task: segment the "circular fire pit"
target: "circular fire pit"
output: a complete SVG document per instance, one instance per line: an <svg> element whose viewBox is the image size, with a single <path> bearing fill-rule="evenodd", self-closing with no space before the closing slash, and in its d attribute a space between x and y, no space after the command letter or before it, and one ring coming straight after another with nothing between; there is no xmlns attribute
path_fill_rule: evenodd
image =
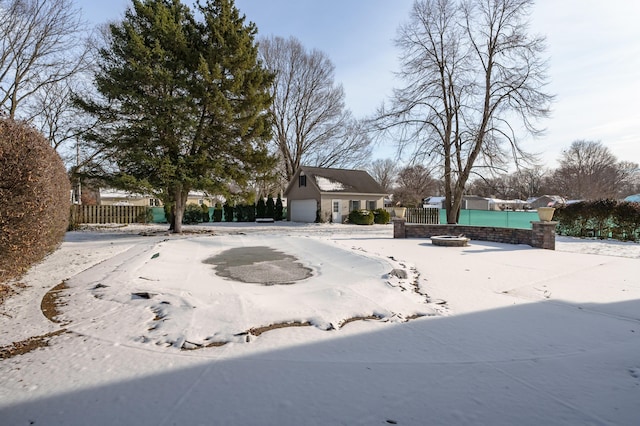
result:
<svg viewBox="0 0 640 426"><path fill-rule="evenodd" d="M441 235L439 236L432 236L431 239L433 245L451 247L460 247L467 246L470 239L466 237L462 236Z"/></svg>

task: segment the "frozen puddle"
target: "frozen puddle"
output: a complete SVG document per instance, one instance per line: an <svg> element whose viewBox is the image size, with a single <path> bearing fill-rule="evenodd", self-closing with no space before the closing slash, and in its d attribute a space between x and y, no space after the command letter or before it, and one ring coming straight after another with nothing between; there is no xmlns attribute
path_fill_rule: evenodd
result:
<svg viewBox="0 0 640 426"><path fill-rule="evenodd" d="M297 258L266 246L255 246L251 247L239 247L226 250L213 257L206 259L203 263L215 265L216 272L219 276L247 283L259 283L265 285L292 284L297 281L303 280L312 276L312 270L302 265Z"/></svg>

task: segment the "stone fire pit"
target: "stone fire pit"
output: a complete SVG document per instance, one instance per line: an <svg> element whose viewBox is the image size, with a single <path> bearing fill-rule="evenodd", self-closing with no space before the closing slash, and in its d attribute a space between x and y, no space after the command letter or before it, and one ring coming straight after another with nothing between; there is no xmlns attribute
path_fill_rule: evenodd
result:
<svg viewBox="0 0 640 426"><path fill-rule="evenodd" d="M431 239L433 245L451 247L460 247L467 246L470 239L466 237L462 236L442 235L438 236L432 236Z"/></svg>

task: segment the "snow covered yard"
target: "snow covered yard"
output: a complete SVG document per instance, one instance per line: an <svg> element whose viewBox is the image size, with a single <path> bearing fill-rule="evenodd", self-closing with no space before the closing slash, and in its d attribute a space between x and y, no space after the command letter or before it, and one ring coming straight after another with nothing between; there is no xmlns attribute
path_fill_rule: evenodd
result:
<svg viewBox="0 0 640 426"><path fill-rule="evenodd" d="M170 237L155 225L70 233L60 249L30 271L23 281L29 286L0 307L0 348L32 337L49 335L48 346L0 360L0 424L155 424L309 425L434 424L637 424L640 414L640 245L559 238L555 251L474 241L462 248L436 247L421 239L393 240L391 226L303 225L285 223L253 225L219 224L192 228L203 232ZM210 260L218 254L245 248L271 251L260 264L221 265ZM59 305L53 322L42 313L40 301L64 279L65 286L55 295ZM257 282L245 282L216 274L217 269L226 267L242 275L254 269ZM311 276L294 277L296 269L309 269ZM276 284L272 277L286 277Z"/></svg>

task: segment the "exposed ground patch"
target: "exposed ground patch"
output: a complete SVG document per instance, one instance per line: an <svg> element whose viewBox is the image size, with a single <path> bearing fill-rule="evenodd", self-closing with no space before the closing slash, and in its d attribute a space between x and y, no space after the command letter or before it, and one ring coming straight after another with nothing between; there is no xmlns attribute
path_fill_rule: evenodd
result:
<svg viewBox="0 0 640 426"><path fill-rule="evenodd" d="M59 307L64 305L59 299L61 292L69 288L64 281L47 292L44 296L41 302L41 310L47 319L54 323L63 323L57 318L60 314Z"/></svg>
<svg viewBox="0 0 640 426"><path fill-rule="evenodd" d="M47 347L51 338L67 332L67 328L65 328L49 333L38 336L33 336L0 348L0 359L6 359L25 354L39 348ZM57 324L66 325L69 323L63 323L57 318L60 314L59 307L63 305L59 299L62 291L68 288L64 282L62 282L47 292L41 302L41 311L48 320Z"/></svg>
<svg viewBox="0 0 640 426"><path fill-rule="evenodd" d="M25 354L39 348L47 347L51 338L68 332L65 328L39 336L34 336L18 342L14 342L10 345L0 347L0 359L8 359L16 356Z"/></svg>
<svg viewBox="0 0 640 426"><path fill-rule="evenodd" d="M19 282L14 283L0 283L0 306L8 299L13 296L19 293L22 289L26 288L26 284Z"/></svg>

